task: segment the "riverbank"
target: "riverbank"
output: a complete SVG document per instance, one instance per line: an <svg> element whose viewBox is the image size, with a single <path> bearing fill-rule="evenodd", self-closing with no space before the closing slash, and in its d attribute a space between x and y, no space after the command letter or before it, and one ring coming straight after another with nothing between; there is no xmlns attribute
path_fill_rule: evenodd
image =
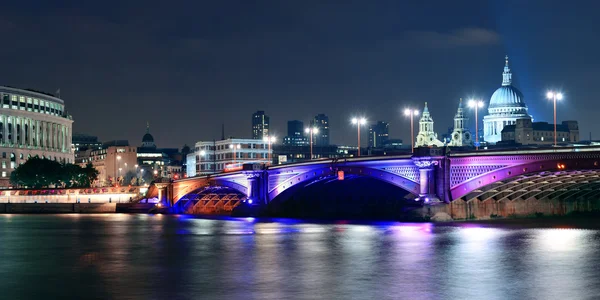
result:
<svg viewBox="0 0 600 300"><path fill-rule="evenodd" d="M0 213L13 214L49 214L72 213L149 213L154 208L154 204L150 203L0 203Z"/></svg>

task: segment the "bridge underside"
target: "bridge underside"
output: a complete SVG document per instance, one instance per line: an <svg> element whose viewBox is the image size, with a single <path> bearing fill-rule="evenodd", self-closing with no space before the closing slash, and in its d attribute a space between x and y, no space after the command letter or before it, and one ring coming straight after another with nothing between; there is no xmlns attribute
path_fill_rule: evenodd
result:
<svg viewBox="0 0 600 300"><path fill-rule="evenodd" d="M195 214L230 214L234 208L247 198L244 194L235 189L229 187L215 186L207 186L185 195L176 202L173 208L174 212L178 213Z"/></svg>
<svg viewBox="0 0 600 300"><path fill-rule="evenodd" d="M519 175L513 178L495 182L481 187L446 205L431 208L428 214L432 215L439 211L447 213L454 219L485 219L497 217L548 215L564 215L575 212L583 212L600 211L600 170L577 170L545 171L536 173Z"/></svg>
<svg viewBox="0 0 600 300"><path fill-rule="evenodd" d="M380 219L401 219L405 211L421 205L414 200L415 196L398 186L371 176L366 175L346 174L343 180L339 180L337 175L322 176L313 180L299 183L292 189L288 189L271 201L266 209L267 215L296 218L314 218L318 219L339 218L358 219L363 218Z"/></svg>
<svg viewBox="0 0 600 300"><path fill-rule="evenodd" d="M500 201L509 201L535 199L537 200L550 199L568 200L579 199L599 199L600 193L600 170L570 170L568 171L542 172L537 174L521 175L510 180L503 181L499 181L479 189L475 190L463 197L463 200L470 201L476 200L483 201L489 200Z"/></svg>

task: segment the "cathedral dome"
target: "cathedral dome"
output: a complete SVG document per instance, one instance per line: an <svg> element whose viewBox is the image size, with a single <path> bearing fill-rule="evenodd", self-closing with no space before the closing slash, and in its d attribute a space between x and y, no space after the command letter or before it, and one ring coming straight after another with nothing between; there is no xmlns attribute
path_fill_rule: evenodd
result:
<svg viewBox="0 0 600 300"><path fill-rule="evenodd" d="M143 137L142 141L143 143L146 142L154 142L153 136L149 133L146 133Z"/></svg>
<svg viewBox="0 0 600 300"><path fill-rule="evenodd" d="M526 107L524 100L523 94L517 89L510 85L499 87L491 97L490 101L489 108L497 108L506 107L517 108Z"/></svg>

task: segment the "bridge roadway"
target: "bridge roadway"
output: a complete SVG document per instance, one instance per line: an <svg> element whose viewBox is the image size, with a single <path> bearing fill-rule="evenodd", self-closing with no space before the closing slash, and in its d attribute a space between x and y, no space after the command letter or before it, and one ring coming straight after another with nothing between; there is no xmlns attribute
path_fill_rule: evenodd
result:
<svg viewBox="0 0 600 300"><path fill-rule="evenodd" d="M574 206L586 206L588 210L600 209L596 200L600 195L600 147L582 147L578 148L563 147L555 148L516 150L486 150L474 152L446 153L444 148L417 148L414 155L367 157L317 160L299 163L273 166L255 170L248 170L189 178L173 181L160 181L155 184L158 198L168 207L176 206L180 200L190 200L208 188L224 187L237 191L246 197L234 204L266 205L284 193L289 194L315 181L325 178L333 178L340 174L372 177L403 189L415 195L416 201L421 201L429 214L441 211L467 218L473 215L507 215L533 211L551 214L560 214L572 211Z"/></svg>

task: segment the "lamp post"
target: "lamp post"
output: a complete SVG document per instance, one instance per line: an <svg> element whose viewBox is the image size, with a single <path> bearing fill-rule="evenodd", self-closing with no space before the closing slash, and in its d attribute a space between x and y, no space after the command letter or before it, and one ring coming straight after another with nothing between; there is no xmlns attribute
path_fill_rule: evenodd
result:
<svg viewBox="0 0 600 300"><path fill-rule="evenodd" d="M478 150L479 146L478 135L479 137L478 126L478 109L483 107L484 106L484 102L480 100L471 99L470 101L469 99L468 105L469 107L474 109L475 113L475 122L476 128L475 132L476 136L476 143L475 141L476 150Z"/></svg>
<svg viewBox="0 0 600 300"><path fill-rule="evenodd" d="M314 134L318 134L319 130L317 127L313 127L311 128L305 128L305 133L309 134L310 136L310 160L314 159L313 158L313 136Z"/></svg>
<svg viewBox="0 0 600 300"><path fill-rule="evenodd" d="M205 150L201 150L199 153L199 166L200 164L199 170L201 174L202 172L202 157L206 155L206 151Z"/></svg>
<svg viewBox="0 0 600 300"><path fill-rule="evenodd" d="M236 156L236 149L240 149L241 147L241 145L240 144L234 145L235 144L230 144L230 149L233 149L233 164L235 165L237 157Z"/></svg>
<svg viewBox="0 0 600 300"><path fill-rule="evenodd" d="M413 121L415 116L418 116L419 112L418 110L414 109L405 109L404 113L406 117L407 116L410 117L410 123L411 143L411 153L414 153L414 128Z"/></svg>
<svg viewBox="0 0 600 300"><path fill-rule="evenodd" d="M363 117L359 118L352 118L352 124L358 125L357 126L358 148L357 156L360 157L360 126L366 124L367 120Z"/></svg>
<svg viewBox="0 0 600 300"><path fill-rule="evenodd" d="M119 161L119 166L120 164L121 156L119 155L117 155L114 165L114 175L115 183L116 185L117 173L117 161ZM115 154L117 150L115 147Z"/></svg>
<svg viewBox="0 0 600 300"><path fill-rule="evenodd" d="M274 136L265 136L264 138L263 136L263 141L268 143L268 158L269 164L272 164L271 144L275 142L276 141L276 137Z"/></svg>
<svg viewBox="0 0 600 300"><path fill-rule="evenodd" d="M557 144L557 105L556 107L557 100L562 100L563 98L563 94L558 92L550 91L547 92L547 97L549 100L553 100L554 112L554 145L556 148Z"/></svg>

